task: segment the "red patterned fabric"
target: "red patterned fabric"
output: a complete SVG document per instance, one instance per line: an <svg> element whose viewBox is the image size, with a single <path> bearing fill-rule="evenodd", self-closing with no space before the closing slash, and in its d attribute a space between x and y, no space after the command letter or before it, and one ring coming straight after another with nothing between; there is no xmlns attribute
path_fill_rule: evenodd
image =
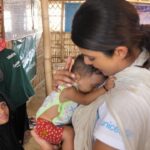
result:
<svg viewBox="0 0 150 150"><path fill-rule="evenodd" d="M63 127L59 127L55 125L51 122L41 118L38 118L36 124L35 131L39 136L52 144L56 144L54 145L60 144L62 140L62 136L64 128Z"/></svg>
<svg viewBox="0 0 150 150"><path fill-rule="evenodd" d="M6 49L6 43L4 39L0 39L0 51L2 51L5 47Z"/></svg>

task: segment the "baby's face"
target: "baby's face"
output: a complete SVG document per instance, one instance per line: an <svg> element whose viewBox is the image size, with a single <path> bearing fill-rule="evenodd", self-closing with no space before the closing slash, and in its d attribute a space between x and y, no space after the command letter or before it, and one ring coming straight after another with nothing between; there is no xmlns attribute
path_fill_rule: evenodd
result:
<svg viewBox="0 0 150 150"><path fill-rule="evenodd" d="M3 101L1 102L0 103L0 125L7 123L9 119L9 110L7 104Z"/></svg>
<svg viewBox="0 0 150 150"><path fill-rule="evenodd" d="M104 81L104 77L102 75L96 74L91 74L93 75L88 75L80 77L81 78L77 81L78 87L78 89L82 92L87 93L85 92L90 92L91 91L99 85L103 83Z"/></svg>

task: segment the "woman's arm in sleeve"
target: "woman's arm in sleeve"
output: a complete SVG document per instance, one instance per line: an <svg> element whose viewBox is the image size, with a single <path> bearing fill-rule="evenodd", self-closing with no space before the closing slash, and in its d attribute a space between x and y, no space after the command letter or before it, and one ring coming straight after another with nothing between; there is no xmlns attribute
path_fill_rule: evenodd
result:
<svg viewBox="0 0 150 150"><path fill-rule="evenodd" d="M109 111L107 107L106 103L105 103L99 107L98 112L98 119L97 119L94 131L94 136L95 142L94 140L93 150L125 150L125 146L122 138L120 132L119 125L118 127L117 123Z"/></svg>
<svg viewBox="0 0 150 150"><path fill-rule="evenodd" d="M96 140L93 146L93 150L118 150L116 149L115 149L105 144L98 140Z"/></svg>

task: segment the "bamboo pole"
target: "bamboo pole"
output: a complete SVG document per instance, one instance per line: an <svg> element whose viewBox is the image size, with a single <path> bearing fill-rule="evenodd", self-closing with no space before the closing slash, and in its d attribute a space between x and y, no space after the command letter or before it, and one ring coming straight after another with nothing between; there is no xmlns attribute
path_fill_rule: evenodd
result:
<svg viewBox="0 0 150 150"><path fill-rule="evenodd" d="M48 0L41 0L42 12L42 16L43 32L43 37L44 53L44 66L45 72L46 88L46 93L47 95L51 92L52 88L52 70L51 55L50 40L49 22L48 7Z"/></svg>
<svg viewBox="0 0 150 150"><path fill-rule="evenodd" d="M61 39L61 62L65 61L64 60L64 52L65 54L64 49L64 42L63 37L64 33L63 30L64 16L64 3L62 0L61 4L62 8L61 6L61 31L60 35Z"/></svg>

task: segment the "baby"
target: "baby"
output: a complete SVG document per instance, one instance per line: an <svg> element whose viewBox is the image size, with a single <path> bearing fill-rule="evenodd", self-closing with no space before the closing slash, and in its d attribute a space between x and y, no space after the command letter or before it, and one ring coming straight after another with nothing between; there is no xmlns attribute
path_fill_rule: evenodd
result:
<svg viewBox="0 0 150 150"><path fill-rule="evenodd" d="M76 78L75 84L71 87L68 87L64 85L60 85L57 90L58 91L54 91L47 97L46 98L44 102L37 112L36 117L36 121L35 132L42 138L53 145L57 145L61 143L62 143L62 149L65 150L73 150L74 133L72 127L67 125L71 124L71 119L74 112L78 105L79 104L87 105L94 101L99 96L104 94L109 90L114 87L114 78L111 77L107 79L107 81L105 76L102 75L100 71L93 67L84 63L84 57L83 55L79 55L75 60L71 71L75 74ZM103 84L105 80L105 84L99 88L98 87Z"/></svg>

